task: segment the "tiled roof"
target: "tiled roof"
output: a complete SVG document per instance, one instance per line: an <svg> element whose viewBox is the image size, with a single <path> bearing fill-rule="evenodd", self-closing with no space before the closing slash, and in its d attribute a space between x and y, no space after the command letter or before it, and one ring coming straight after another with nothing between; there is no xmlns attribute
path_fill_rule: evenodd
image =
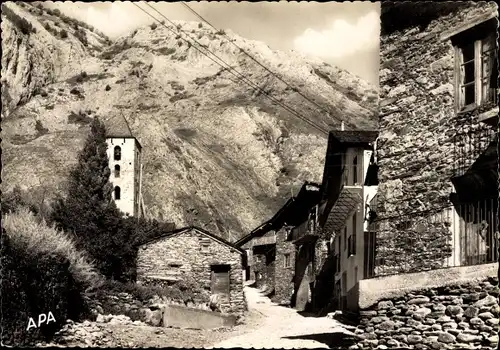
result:
<svg viewBox="0 0 500 350"><path fill-rule="evenodd" d="M378 131L370 130L347 130L345 131L337 130L330 131L330 136L337 140L338 142L347 144L360 143L369 143L375 141L378 135Z"/></svg>

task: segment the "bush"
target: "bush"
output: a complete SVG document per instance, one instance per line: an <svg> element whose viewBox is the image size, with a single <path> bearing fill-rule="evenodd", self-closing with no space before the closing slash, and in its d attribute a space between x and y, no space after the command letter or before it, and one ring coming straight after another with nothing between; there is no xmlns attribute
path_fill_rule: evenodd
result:
<svg viewBox="0 0 500 350"><path fill-rule="evenodd" d="M67 259L70 263L69 269L76 281L83 286L89 291L99 287L103 280L101 276L90 262L87 256L76 248L75 242L67 235L64 232L56 230L53 226L48 226L44 220L39 220L35 215L27 209L22 207L15 211L2 216L2 225L9 234L12 240L28 251L34 254L50 254L54 253Z"/></svg>
<svg viewBox="0 0 500 350"><path fill-rule="evenodd" d="M121 293L127 293L131 295L136 299L144 303L149 301L155 297L155 296L168 298L174 301L186 303L194 301L194 293L190 290L181 290L177 285L164 287L152 285L141 285L134 283L124 283L116 281L107 280L103 285L99 292L101 297L105 295Z"/></svg>
<svg viewBox="0 0 500 350"><path fill-rule="evenodd" d="M157 28L157 24L156 23L152 23L150 27L153 31L154 30Z"/></svg>
<svg viewBox="0 0 500 350"><path fill-rule="evenodd" d="M77 29L74 34L75 37L85 46L89 45L88 44L88 41L87 36L85 31L81 29Z"/></svg>
<svg viewBox="0 0 500 350"><path fill-rule="evenodd" d="M54 15L60 16L61 14L60 10L59 9L55 9L52 11Z"/></svg>
<svg viewBox="0 0 500 350"><path fill-rule="evenodd" d="M22 241L11 236L12 231L2 229L1 242L1 256L0 254L2 281L1 289L2 301L2 330L1 339L3 344L17 346L32 345L40 341L49 341L57 330L69 319L77 321L89 314L79 286L70 273L70 262L62 256L51 252L44 252L25 246ZM27 328L29 318L33 318L37 324L39 314L47 314L51 312L56 321L44 324L39 328ZM34 236L38 233L34 231L30 234Z"/></svg>
<svg viewBox="0 0 500 350"><path fill-rule="evenodd" d="M4 4L1 5L2 14L8 19L17 27L20 29L23 34L28 35L32 33L36 33L36 28L33 27L32 24L25 19L16 14L16 13Z"/></svg>
<svg viewBox="0 0 500 350"><path fill-rule="evenodd" d="M63 39L67 38L68 36L68 34L66 30L64 29L62 29L59 34L61 35L59 36Z"/></svg>
<svg viewBox="0 0 500 350"><path fill-rule="evenodd" d="M72 111L68 117L68 123L74 124L87 125L91 123L93 119L86 114L85 112L81 111L78 113L76 113Z"/></svg>
<svg viewBox="0 0 500 350"><path fill-rule="evenodd" d="M198 28L202 28L203 26L204 25L200 22L199 24L198 22Z"/></svg>

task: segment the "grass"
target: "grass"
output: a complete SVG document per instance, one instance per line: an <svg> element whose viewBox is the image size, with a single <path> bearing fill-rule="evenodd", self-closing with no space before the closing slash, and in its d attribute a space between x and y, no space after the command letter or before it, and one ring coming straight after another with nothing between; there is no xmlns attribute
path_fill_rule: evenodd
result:
<svg viewBox="0 0 500 350"><path fill-rule="evenodd" d="M76 249L74 241L65 233L47 225L45 221L38 218L26 208L22 208L15 212L6 214L2 219L2 225L9 234L14 244L28 252L36 254L51 254L55 253L67 258L70 262L70 271L76 280L86 286L87 290L91 290L97 288L102 284L103 280L101 276L89 261L86 255Z"/></svg>

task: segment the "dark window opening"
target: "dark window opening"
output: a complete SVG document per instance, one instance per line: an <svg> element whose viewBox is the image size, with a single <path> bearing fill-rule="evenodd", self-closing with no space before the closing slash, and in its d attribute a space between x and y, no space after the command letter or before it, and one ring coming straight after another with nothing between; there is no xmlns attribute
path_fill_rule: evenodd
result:
<svg viewBox="0 0 500 350"><path fill-rule="evenodd" d="M284 267L287 268L291 267L291 263L290 254L285 254L284 257Z"/></svg>
<svg viewBox="0 0 500 350"><path fill-rule="evenodd" d="M352 243L351 254L354 255L356 254L356 241L357 223L357 215L356 211L353 215L352 222L353 227L352 236Z"/></svg>
<svg viewBox="0 0 500 350"><path fill-rule="evenodd" d="M120 167L119 165L115 165L114 170L114 174L115 178L119 178L120 176Z"/></svg>
<svg viewBox="0 0 500 350"><path fill-rule="evenodd" d="M222 294L229 295L230 289L230 280L229 276L230 270L230 265L211 265L211 290L212 294Z"/></svg>
<svg viewBox="0 0 500 350"><path fill-rule="evenodd" d="M115 200L120 200L121 192L121 190L119 186L116 186L114 189L114 194Z"/></svg>
<svg viewBox="0 0 500 350"><path fill-rule="evenodd" d="M356 185L358 181L358 162L358 158L356 155L353 160L352 168L353 176L353 185Z"/></svg>
<svg viewBox="0 0 500 350"><path fill-rule="evenodd" d="M121 160L121 147L119 146L115 146L114 149L114 160L118 161Z"/></svg>

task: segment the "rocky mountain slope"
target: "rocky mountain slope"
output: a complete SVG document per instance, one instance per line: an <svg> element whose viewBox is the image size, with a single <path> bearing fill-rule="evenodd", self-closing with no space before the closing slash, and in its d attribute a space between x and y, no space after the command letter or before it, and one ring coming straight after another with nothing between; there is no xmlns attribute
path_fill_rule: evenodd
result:
<svg viewBox="0 0 500 350"><path fill-rule="evenodd" d="M302 56L294 52L277 52L260 42L246 40L233 33L227 33L230 39L330 113L328 114L304 99L241 52L221 34L196 22L176 22L173 33L160 25L143 27L113 42L89 27L51 10L37 8L34 4L8 2L2 7L2 40L2 124L3 192L18 184L34 193L50 195L63 188L65 178L88 132L90 117L97 115L103 119L124 116L143 147L144 174L143 183L146 208L149 216L174 221L177 226L199 225L234 240L269 218L304 181L321 181L327 137L271 101L262 93L234 77L231 73L206 57L182 39L195 39L273 97L325 128L338 128L341 119L346 121L346 128L376 128L377 91L370 85L346 72L315 59ZM29 25L18 19L25 18Z"/></svg>

